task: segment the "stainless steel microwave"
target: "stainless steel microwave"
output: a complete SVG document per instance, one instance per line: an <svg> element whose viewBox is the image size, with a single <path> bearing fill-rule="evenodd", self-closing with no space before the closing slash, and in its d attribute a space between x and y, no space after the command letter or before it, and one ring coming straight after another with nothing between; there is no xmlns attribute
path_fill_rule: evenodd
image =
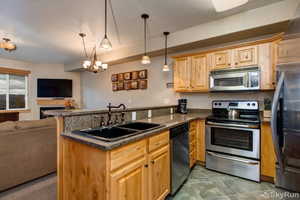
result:
<svg viewBox="0 0 300 200"><path fill-rule="evenodd" d="M210 74L210 91L238 91L259 90L260 88L260 71L258 67L242 67L244 68L240 68L221 70L211 71Z"/></svg>

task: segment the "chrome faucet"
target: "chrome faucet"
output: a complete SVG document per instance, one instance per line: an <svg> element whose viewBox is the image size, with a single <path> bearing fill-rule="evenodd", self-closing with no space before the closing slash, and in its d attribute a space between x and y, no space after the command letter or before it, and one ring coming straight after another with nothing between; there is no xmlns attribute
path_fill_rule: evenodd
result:
<svg viewBox="0 0 300 200"><path fill-rule="evenodd" d="M111 117L112 115L112 109L115 108L115 109L123 107L123 112L121 114L121 121L124 122L125 120L125 113L124 111L126 110L126 106L124 104L120 104L117 106L110 105L112 104L110 102L109 105L107 107L109 111L108 114L108 119L107 124L108 126L113 124ZM117 119L115 122L116 124Z"/></svg>

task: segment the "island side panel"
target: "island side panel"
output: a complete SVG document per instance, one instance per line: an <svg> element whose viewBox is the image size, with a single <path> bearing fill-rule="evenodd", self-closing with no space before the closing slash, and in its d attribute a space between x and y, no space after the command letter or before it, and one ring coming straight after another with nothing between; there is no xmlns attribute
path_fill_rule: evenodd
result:
<svg viewBox="0 0 300 200"><path fill-rule="evenodd" d="M62 169L63 165L62 146L63 145L61 139L61 134L64 130L64 118L62 117L55 117L57 122L57 200L63 200L62 193L63 195L63 190Z"/></svg>

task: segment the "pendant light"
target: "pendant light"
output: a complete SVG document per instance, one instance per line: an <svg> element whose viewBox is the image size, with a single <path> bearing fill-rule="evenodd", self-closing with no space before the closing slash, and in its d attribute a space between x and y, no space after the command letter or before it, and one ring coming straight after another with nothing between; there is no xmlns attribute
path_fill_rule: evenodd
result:
<svg viewBox="0 0 300 200"><path fill-rule="evenodd" d="M170 70L170 69L167 63L167 46L168 46L167 42L167 38L170 33L169 32L165 32L163 33L165 37L165 62L162 70L165 72L171 71Z"/></svg>
<svg viewBox="0 0 300 200"><path fill-rule="evenodd" d="M79 33L79 35L82 39L83 46L86 59L87 60L83 61L83 68L87 71L96 73L100 71L104 71L108 69L108 64L102 63L102 61L98 60L97 56L96 45L95 46L92 51L91 55L89 58L87 51L86 52L86 47L84 38L86 37L86 34L82 33Z"/></svg>
<svg viewBox="0 0 300 200"><path fill-rule="evenodd" d="M147 54L147 20L149 17L149 15L147 14L142 14L141 16L144 21L144 55L142 57L141 63L144 65L150 64L151 62L150 58Z"/></svg>
<svg viewBox="0 0 300 200"><path fill-rule="evenodd" d="M112 45L110 41L107 36L107 0L105 0L105 34L103 39L100 44L100 47L105 50L110 50L112 49Z"/></svg>

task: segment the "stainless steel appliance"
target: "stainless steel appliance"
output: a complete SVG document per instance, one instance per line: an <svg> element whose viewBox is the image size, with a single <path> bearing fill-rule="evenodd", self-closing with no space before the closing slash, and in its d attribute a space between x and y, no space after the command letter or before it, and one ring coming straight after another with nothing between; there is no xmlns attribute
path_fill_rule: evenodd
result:
<svg viewBox="0 0 300 200"><path fill-rule="evenodd" d="M272 125L272 133L274 146L277 159L275 184L279 187L298 192L300 192L300 63L292 62L294 63L287 63L282 65L278 65L277 68L279 71L279 78L273 99L271 127ZM298 14L290 24L289 29L284 37L289 38L300 34L300 6L299 6L296 13ZM295 49L295 52L299 52L299 49Z"/></svg>
<svg viewBox="0 0 300 200"><path fill-rule="evenodd" d="M185 123L185 124L178 126L174 128L170 129L170 133L171 145L170 144L171 152L171 195L174 195L179 189L181 187L188 177L190 172L189 163L189 128L188 123Z"/></svg>
<svg viewBox="0 0 300 200"><path fill-rule="evenodd" d="M257 66L253 66L251 67L244 67L240 68L230 69L211 71L210 74L210 91L238 91L259 90L260 88L260 72L258 67Z"/></svg>
<svg viewBox="0 0 300 200"><path fill-rule="evenodd" d="M206 121L206 167L210 169L241 177L256 181L260 181L260 128L259 105L257 101L213 101L212 108L213 115L208 117Z"/></svg>
<svg viewBox="0 0 300 200"><path fill-rule="evenodd" d="M179 99L178 102L177 112L183 114L187 114L187 99Z"/></svg>

